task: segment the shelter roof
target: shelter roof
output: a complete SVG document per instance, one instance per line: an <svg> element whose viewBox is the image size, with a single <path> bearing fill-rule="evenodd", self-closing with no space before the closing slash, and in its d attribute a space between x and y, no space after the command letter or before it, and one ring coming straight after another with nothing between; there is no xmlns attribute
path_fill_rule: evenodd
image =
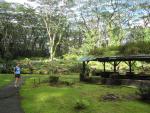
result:
<svg viewBox="0 0 150 113"><path fill-rule="evenodd" d="M105 62L120 61L150 61L150 55L142 54L140 55L134 55L122 56L118 56L104 57L100 57L88 56L80 58L80 60L78 60L83 62L86 61L84 62L88 61L86 62L93 61Z"/></svg>

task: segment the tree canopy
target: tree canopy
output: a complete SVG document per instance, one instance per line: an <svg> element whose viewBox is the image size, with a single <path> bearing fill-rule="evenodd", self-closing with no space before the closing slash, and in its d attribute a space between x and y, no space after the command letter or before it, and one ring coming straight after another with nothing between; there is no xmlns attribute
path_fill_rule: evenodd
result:
<svg viewBox="0 0 150 113"><path fill-rule="evenodd" d="M147 0L140 1L134 0L133 1L127 0L71 0L37 0L40 5L36 8L33 8L30 6L13 3L9 3L1 2L0 5L0 57L5 58L15 58L21 56L48 56L51 60L57 56L63 56L64 54L71 53L81 55L85 55L89 54L93 51L98 50L102 48L110 48L113 46L123 46L129 43L135 43L140 41L145 42L149 42L150 26L150 20L149 1ZM117 49L114 51L118 51L121 49Z"/></svg>

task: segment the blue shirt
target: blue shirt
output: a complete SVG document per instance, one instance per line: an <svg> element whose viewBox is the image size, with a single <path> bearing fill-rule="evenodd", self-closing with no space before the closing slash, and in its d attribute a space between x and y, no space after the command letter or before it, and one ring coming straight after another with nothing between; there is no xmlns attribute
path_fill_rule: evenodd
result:
<svg viewBox="0 0 150 113"><path fill-rule="evenodd" d="M15 69L15 74L20 74L21 70L20 67L16 66Z"/></svg>

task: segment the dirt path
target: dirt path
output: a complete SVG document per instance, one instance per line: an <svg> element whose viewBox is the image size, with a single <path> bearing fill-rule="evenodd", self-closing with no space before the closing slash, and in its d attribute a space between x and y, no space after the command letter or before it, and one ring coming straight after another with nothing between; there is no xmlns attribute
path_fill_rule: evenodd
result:
<svg viewBox="0 0 150 113"><path fill-rule="evenodd" d="M9 85L0 90L0 113L24 113L22 109L21 110L19 95L19 88L15 88L13 83ZM23 80L21 83L22 85Z"/></svg>

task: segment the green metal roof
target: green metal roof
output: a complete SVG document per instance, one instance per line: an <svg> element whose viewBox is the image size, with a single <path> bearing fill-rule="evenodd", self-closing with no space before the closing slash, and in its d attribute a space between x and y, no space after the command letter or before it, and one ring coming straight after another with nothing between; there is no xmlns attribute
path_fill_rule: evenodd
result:
<svg viewBox="0 0 150 113"><path fill-rule="evenodd" d="M83 56L85 57L81 57L79 60L80 62L89 61L93 61L97 59L97 57L91 56Z"/></svg>
<svg viewBox="0 0 150 113"><path fill-rule="evenodd" d="M91 61L95 61L104 62L119 61L150 61L150 55L130 55L128 56L118 56L104 57L99 57L89 56L85 56L79 59L80 63L81 62L88 61L86 62Z"/></svg>

